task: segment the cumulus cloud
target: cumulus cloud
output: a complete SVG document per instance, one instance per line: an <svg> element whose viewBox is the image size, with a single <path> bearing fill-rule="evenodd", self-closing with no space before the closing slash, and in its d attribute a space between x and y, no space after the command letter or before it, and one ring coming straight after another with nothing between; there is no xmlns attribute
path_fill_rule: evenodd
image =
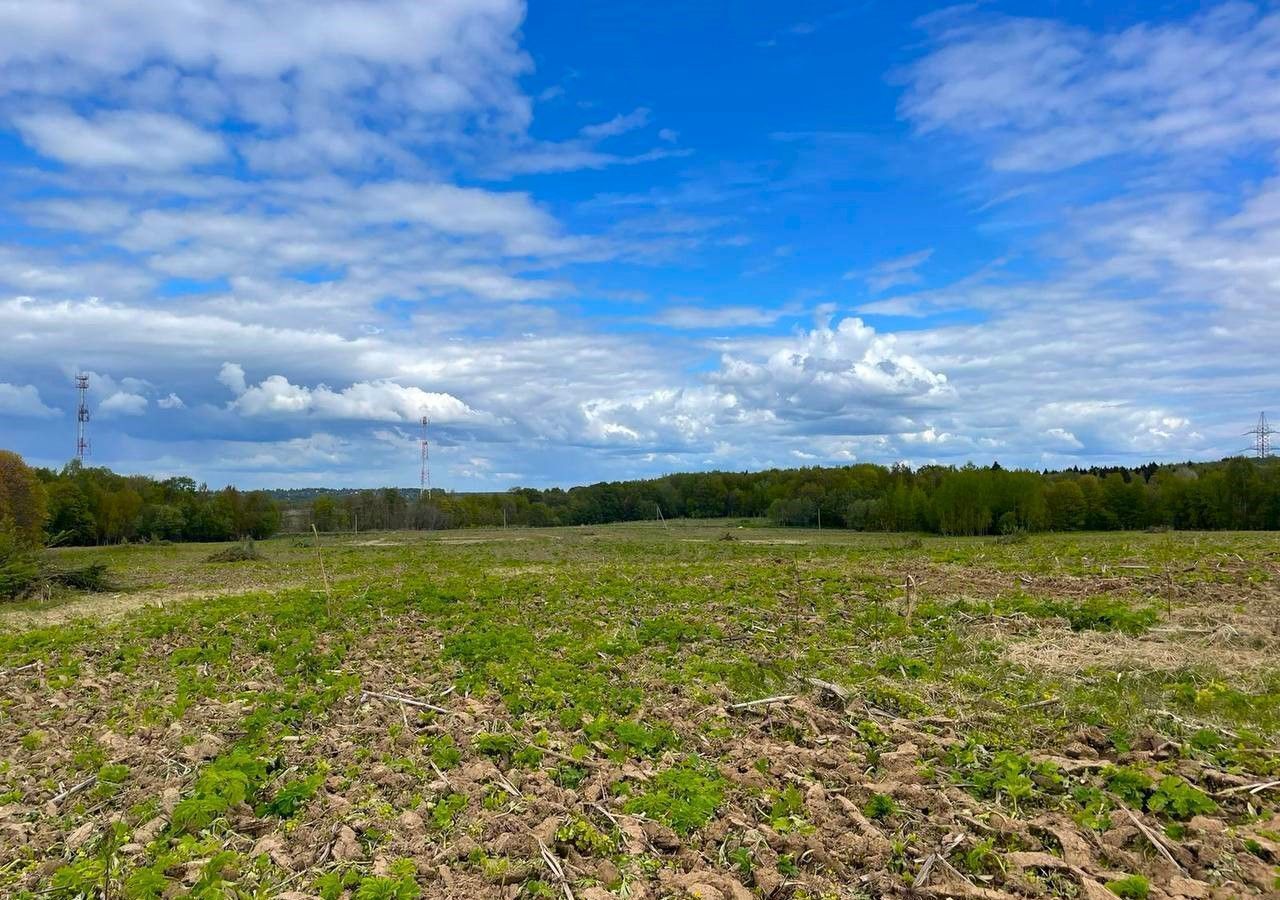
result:
<svg viewBox="0 0 1280 900"><path fill-rule="evenodd" d="M712 381L748 406L769 411L783 419L808 422L814 430L848 428L848 418L874 410L945 405L955 396L945 374L933 371L898 348L892 335L880 335L856 317L847 317L834 327L822 326L768 348L767 356L753 358L737 351L725 353Z"/></svg>
<svg viewBox="0 0 1280 900"><path fill-rule="evenodd" d="M1136 453L1157 453L1172 447L1186 447L1201 437L1189 419L1159 408L1143 407L1129 401L1073 400L1048 403L1037 412L1037 418L1043 421L1057 421L1065 424L1051 428L1046 432L1055 440L1055 449L1079 450L1088 447L1119 446Z"/></svg>
<svg viewBox="0 0 1280 900"><path fill-rule="evenodd" d="M16 385L0 381L0 414L39 418L52 418L59 415L59 411L45 405L40 396L38 389L32 385Z"/></svg>
<svg viewBox="0 0 1280 900"><path fill-rule="evenodd" d="M227 362L222 365L218 375L218 381L239 397L247 391L246 377L243 367L236 363Z"/></svg>
<svg viewBox="0 0 1280 900"><path fill-rule="evenodd" d="M1047 429L1044 433L1045 437L1048 438L1051 444L1057 447L1073 450L1083 449L1084 445L1073 433L1062 427L1054 427Z"/></svg>
<svg viewBox="0 0 1280 900"><path fill-rule="evenodd" d="M123 391L115 391L108 396L97 406L97 411L106 416L139 416L145 414L148 404L148 399L140 394Z"/></svg>
<svg viewBox="0 0 1280 900"><path fill-rule="evenodd" d="M285 376L273 375L254 385L245 385L243 370L237 365L225 364L219 379L237 394L230 407L246 416L312 416L323 419L415 422L424 415L439 423L479 422L488 419L450 394L425 391L416 387L408 387L386 380L355 383L337 392L322 384L313 388L292 384Z"/></svg>

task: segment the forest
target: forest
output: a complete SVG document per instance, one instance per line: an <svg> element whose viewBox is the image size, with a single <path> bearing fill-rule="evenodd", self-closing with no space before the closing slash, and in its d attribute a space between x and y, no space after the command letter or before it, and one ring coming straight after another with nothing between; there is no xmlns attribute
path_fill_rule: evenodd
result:
<svg viewBox="0 0 1280 900"><path fill-rule="evenodd" d="M1280 529L1280 464L1237 457L1216 462L1048 472L1004 469L998 463L985 467L887 467L871 464L827 468L817 467L744 473L718 472L675 474L653 479L601 483L567 489L515 488L503 493L454 493L437 490L420 499L417 491L396 490L329 492L275 492L290 528L349 529L584 525L663 518L766 518L781 525L966 535L1051 531L1096 531L1156 528L1219 530Z"/></svg>
<svg viewBox="0 0 1280 900"><path fill-rule="evenodd" d="M1237 457L1217 462L1049 472L1006 469L1000 466L855 466L674 474L652 479L601 483L567 489L518 488L492 493L419 492L397 488L353 491L242 491L230 486L215 490L186 477L159 479L70 463L61 470L27 469L15 454L5 453L0 472L0 519L43 541L74 546L144 540L211 541L267 537L279 531L321 531L579 525L664 518L766 518L778 525L964 535L1052 531L1096 531L1156 528L1215 530L1280 529L1280 464ZM19 467L31 474L19 479Z"/></svg>
<svg viewBox="0 0 1280 900"><path fill-rule="evenodd" d="M16 500L7 514L10 519L41 520L47 541L67 545L109 544L140 540L225 541L244 537L265 538L280 530L280 508L265 491L242 491L229 486L216 491L185 476L160 480L140 475L121 475L102 467L86 467L73 460L60 471L38 468L33 470L37 488L28 492L39 507L37 515L18 513ZM4 489L0 487L0 520L6 516Z"/></svg>

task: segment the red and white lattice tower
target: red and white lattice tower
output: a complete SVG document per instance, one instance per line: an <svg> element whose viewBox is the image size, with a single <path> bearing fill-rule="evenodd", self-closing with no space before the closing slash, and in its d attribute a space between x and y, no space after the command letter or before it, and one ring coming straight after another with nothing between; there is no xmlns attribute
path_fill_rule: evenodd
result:
<svg viewBox="0 0 1280 900"><path fill-rule="evenodd" d="M422 433L420 443L420 497L429 496L430 490L429 451L428 434L428 425L429 421L427 416L422 416L421 421Z"/></svg>
<svg viewBox="0 0 1280 900"><path fill-rule="evenodd" d="M89 386L89 376L85 374L76 374L75 382L79 397L77 412L77 426L76 459L82 462L85 455L90 452L90 443L87 437L87 424L90 418L90 413L87 401L87 394Z"/></svg>

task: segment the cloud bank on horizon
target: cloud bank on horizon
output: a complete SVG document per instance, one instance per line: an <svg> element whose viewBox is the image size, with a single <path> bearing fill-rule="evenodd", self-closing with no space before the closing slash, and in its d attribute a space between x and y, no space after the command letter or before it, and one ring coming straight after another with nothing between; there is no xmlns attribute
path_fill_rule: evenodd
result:
<svg viewBox="0 0 1280 900"><path fill-rule="evenodd" d="M1057 3L1050 18L1010 1L927 13L816 5L804 22L776 4L750 3L729 21L710 9L501 0L210 0L64 0L0 4L0 441L39 465L62 465L74 447L74 371L91 373L95 464L253 486L413 484L417 418L431 416L437 482L464 490L575 483L693 469L905 461L1043 466L1215 457L1239 451L1258 409L1277 406L1274 358L1280 320L1280 15L1252 3L1167 3L1160 13Z"/></svg>

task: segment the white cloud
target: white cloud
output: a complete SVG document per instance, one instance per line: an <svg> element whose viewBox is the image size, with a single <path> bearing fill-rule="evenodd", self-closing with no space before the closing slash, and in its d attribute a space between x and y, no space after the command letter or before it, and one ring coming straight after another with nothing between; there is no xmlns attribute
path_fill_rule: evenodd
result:
<svg viewBox="0 0 1280 900"><path fill-rule="evenodd" d="M1054 427L1048 429L1044 432L1045 436L1054 444L1060 447L1064 447L1075 450L1083 449L1084 445L1072 432L1060 427Z"/></svg>
<svg viewBox="0 0 1280 900"><path fill-rule="evenodd" d="M798 306L788 305L770 308L757 306L723 306L705 307L681 305L669 307L653 317L652 321L669 327L688 330L721 329L768 326L785 317L795 315L800 311Z"/></svg>
<svg viewBox="0 0 1280 900"><path fill-rule="evenodd" d="M0 247L0 379L23 383L0 400L37 411L68 388L48 360L67 359L136 378L94 376L94 401L129 451L128 467L266 474L265 482L416 480L414 424L426 406L436 420L442 471L524 473L565 482L701 466L761 466L810 457L825 461L927 459L1036 463L1043 457L1114 461L1233 452L1274 384L1274 334L1280 332L1280 182L1266 182L1272 161L1256 155L1257 179L1224 194L1217 161L1249 148L1271 151L1276 18L1243 12L1097 35L1047 21L990 18L981 10L946 14L911 70L902 110L946 157L947 186L972 203L996 260L945 286L920 289L928 249L849 273L872 290L916 286L859 308L918 319L893 337L852 318L786 334L778 323L850 290L829 282L817 243L796 237L794 264L744 288L730 283L742 245L758 248L747 262L770 263L782 207L834 184L816 145L782 142L805 159L708 164L727 171L575 203L537 178L528 192L477 186L490 177L632 164L689 153L663 128L648 152L610 153L603 141L652 125L646 109L598 122L567 141L535 138L520 81L530 62L518 45L523 8L516 0L405 0L167 3L163 2L0 4L0 126L20 124L31 146L73 166L40 170L41 186L2 207L21 226L73 235L69 243ZM1122 173L1072 193L1086 173L1054 174L1083 161L1104 159ZM950 152L948 133L974 145L990 171L965 184L971 157ZM13 416L14 428L55 430L60 425ZM661 280L633 274L629 264L663 267ZM149 400L185 415L144 416Z"/></svg>
<svg viewBox="0 0 1280 900"><path fill-rule="evenodd" d="M650 120L650 110L642 107L626 114L619 114L607 121L582 128L580 133L585 139L596 140L616 136L645 126Z"/></svg>
<svg viewBox="0 0 1280 900"><path fill-rule="evenodd" d="M25 141L44 155L69 164L92 167L122 167L170 171L217 161L225 155L226 149L220 138L205 132L177 117L155 113L123 111L99 113L89 119L70 113L39 113L17 117L16 123Z"/></svg>
<svg viewBox="0 0 1280 900"><path fill-rule="evenodd" d="M125 391L115 391L99 404L97 411L106 416L140 416L144 414L148 405L148 401L146 397L139 394Z"/></svg>
<svg viewBox="0 0 1280 900"><path fill-rule="evenodd" d="M973 138L988 148L997 169L1028 172L1057 170L1122 153L1153 155L1237 151L1258 143L1274 146L1280 139L1280 71L1274 64L1280 48L1280 13L1263 14L1249 4L1227 2L1187 21L1163 25L1139 24L1122 31L1097 33L1045 19L974 16L971 9L933 18L934 50L903 72L910 88L901 101L901 112L925 133L947 130Z"/></svg>
<svg viewBox="0 0 1280 900"><path fill-rule="evenodd" d="M277 144L295 166L366 165L384 158L394 147L378 143L377 134L395 132L399 143L431 142L443 125L468 124L499 133L526 127L531 109L516 80L531 67L515 40L525 10L520 0L447 0L426 4L411 0L380 0L354 5L338 0L285 0L266 4L244 0L216 0L192 5L146 0L99 3L92 0L65 0L56 4L12 3L0 6L0 94L8 94L13 105L35 107L45 97L66 98L105 92L124 108L181 114L203 122L238 121L246 144L261 157L266 144ZM353 154L352 144L372 149Z"/></svg>
<svg viewBox="0 0 1280 900"><path fill-rule="evenodd" d="M341 464L349 461L353 447L349 441L325 432L317 432L307 436L280 441L254 442L237 442L225 444L217 464L221 467L233 470L288 472Z"/></svg>
<svg viewBox="0 0 1280 900"><path fill-rule="evenodd" d="M768 356L751 358L738 349L725 353L719 370L712 377L713 382L733 394L747 406L768 411L781 419L807 422L814 431L849 429L851 419L871 415L883 426L883 410L950 404L955 394L945 374L933 371L897 348L894 337L881 335L855 317L844 318L836 327L820 326L793 339L762 344Z"/></svg>
<svg viewBox="0 0 1280 900"><path fill-rule="evenodd" d="M247 389L246 376L243 367L236 363L227 362L222 365L217 380L224 385L236 395L243 395Z"/></svg>
<svg viewBox="0 0 1280 900"><path fill-rule="evenodd" d="M306 415L325 419L417 422L424 415L439 423L481 422L488 419L449 394L425 391L416 387L406 387L390 381L357 382L337 392L322 384L312 388L292 384L285 376L273 375L254 385L243 385L243 369L226 364L219 379L238 394L230 406L245 416L276 416Z"/></svg>
<svg viewBox="0 0 1280 900"><path fill-rule="evenodd" d="M16 385L0 381L0 414L38 418L52 418L60 415L59 411L44 404L36 387L32 385Z"/></svg>
<svg viewBox="0 0 1280 900"><path fill-rule="evenodd" d="M931 248L922 250L876 264L869 270L862 272L853 271L845 274L844 279L861 277L872 292L879 292L895 286L918 284L922 279L917 269L929 260L935 251Z"/></svg>

